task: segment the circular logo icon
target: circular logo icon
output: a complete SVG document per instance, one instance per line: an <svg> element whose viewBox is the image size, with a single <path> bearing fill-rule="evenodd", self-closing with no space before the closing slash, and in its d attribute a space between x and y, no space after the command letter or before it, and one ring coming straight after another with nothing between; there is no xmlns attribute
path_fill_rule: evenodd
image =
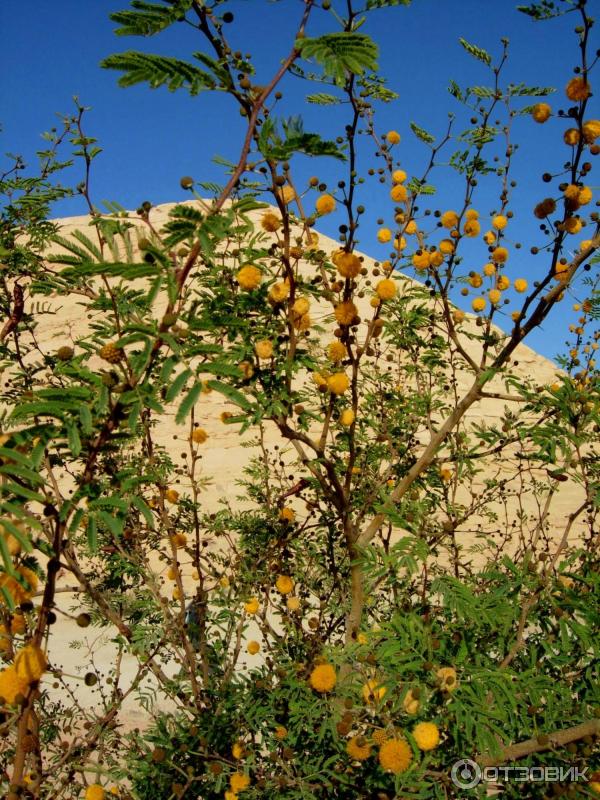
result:
<svg viewBox="0 0 600 800"><path fill-rule="evenodd" d="M478 785L481 780L482 774L481 770L477 763L470 759L462 759L454 763L451 772L451 778L454 785L460 789L469 789Z"/></svg>

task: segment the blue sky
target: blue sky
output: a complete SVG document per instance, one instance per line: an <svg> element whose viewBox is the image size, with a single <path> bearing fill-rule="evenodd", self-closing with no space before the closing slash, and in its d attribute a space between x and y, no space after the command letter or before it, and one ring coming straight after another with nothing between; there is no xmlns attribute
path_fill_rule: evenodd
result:
<svg viewBox="0 0 600 800"><path fill-rule="evenodd" d="M30 5L18 0L3 0L0 11L3 39L0 62L3 77L0 86L0 164L7 165L4 152L21 153L28 162L42 145L40 134L56 123L56 115L73 111L73 94L92 109L87 116L87 134L97 137L103 150L94 167L91 186L94 203L112 199L133 210L146 198L156 204L190 198L179 187L180 176L189 174L198 180L224 182L223 170L210 160L217 154L236 161L244 131L243 121L230 98L214 93L191 97L184 91L151 90L143 86L123 90L117 86L117 73L99 68L102 57L133 48L183 57L204 46L197 33L182 24L152 39L117 38L108 13L128 7L126 0L58 0ZM488 70L463 51L457 39L462 36L498 56L501 36L510 38L510 57L503 81L557 87L559 92L549 100L555 109L567 105L563 90L577 62L577 43L572 31L578 20L574 14L541 24L516 11L516 2L504 0L416 0L410 5L371 12L364 28L380 46L380 71L400 97L395 103L378 105L377 128L381 133L393 127L403 135L396 155L409 174L420 175L429 155L427 148L412 135L408 124L413 120L437 136L445 130L450 110L459 116L457 131L470 126L464 111L446 90L451 77L461 85L489 84ZM561 138L566 124L554 119L542 127L521 117L514 125L514 140L520 143L513 176L518 183L510 208L515 213L508 232L509 242L523 242L520 250L511 249L510 275L534 280L548 269L543 259L529 256L529 246L542 242L531 209L549 190L540 178L544 171L558 172L569 153ZM257 69L256 83L265 83L289 50L292 32L304 8L300 0L231 0L226 6L236 17L226 31L233 47L251 53ZM282 116L302 113L306 128L331 138L342 133L346 120L344 107L322 108L305 104L304 97L320 88L290 77L283 84ZM389 248L375 241L378 216L391 223L388 189L371 178L361 188L358 201L368 208L359 235L359 248L376 257L385 258ZM574 298L566 298L553 321L529 339L530 345L551 358L563 350ZM296 158L293 167L299 185L314 173L334 187L346 168L333 160ZM431 209L457 206L463 186L449 170L440 169L432 176L439 195L430 202ZM480 200L475 203L484 219L498 206L499 180L482 181ZM330 15L320 9L315 12L306 35L315 35L335 28ZM86 212L80 197L58 203L53 212L58 216ZM340 220L333 215L318 223L322 231L335 237ZM484 263L485 247L472 251L475 270ZM346 0L333 0L333 8L344 9ZM363 164L363 175L368 166L379 166L371 160ZM360 150L370 157L365 141Z"/></svg>

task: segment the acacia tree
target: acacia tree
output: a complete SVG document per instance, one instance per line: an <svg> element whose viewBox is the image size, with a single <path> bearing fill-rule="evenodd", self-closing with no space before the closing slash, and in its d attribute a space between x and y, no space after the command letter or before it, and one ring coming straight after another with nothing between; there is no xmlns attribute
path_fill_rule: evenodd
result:
<svg viewBox="0 0 600 800"><path fill-rule="evenodd" d="M1 179L5 202L1 226L3 330L2 549L2 786L9 797L102 799L105 791L132 798L364 798L484 796L486 786L459 786L451 767L467 756L481 765L514 762L597 767L598 469L597 275L598 219L587 184L600 123L589 118L591 20L583 3L536 4L521 9L535 19L578 16L579 65L565 80L570 109L556 112L544 101L525 105L552 90L502 82L509 44L503 39L499 59L462 39L462 46L490 72L490 86L450 87L471 127L457 133L460 115L437 140L419 125L411 128L429 151L423 169L397 163L398 133L381 134L375 124L375 105L395 99L377 71L377 46L360 28L365 13L397 2L303 3L288 53L268 84L256 85L251 60L228 45L227 25L235 23L225 1L134 2L112 17L123 36L153 36L180 22L193 26L206 49L189 61L132 51L108 57L103 66L121 71L120 84L229 93L248 123L239 158L222 188L183 177L194 201L173 207L164 225L148 202L131 214L116 206L103 213L91 200L89 174L98 146L83 130L83 107L51 135L38 178L23 177L20 160ZM529 253L536 281L511 273L509 238L514 207L512 123L528 113L558 154L534 213L542 225ZM200 455L209 435L201 424L209 392L221 393L230 405L222 423L255 437L243 487L245 505L225 500L217 513L204 511ZM97 709L86 707L45 649L65 602L81 626L105 627L113 637L116 664L100 683ZM520 345L571 294L578 299L581 314L556 382L542 386L514 368ZM376 238L392 248L387 260L371 263L356 252L364 177L359 139L373 143L390 199ZM311 103L344 104L349 116L336 142L305 131L299 117L277 117L280 82L289 73L320 84ZM78 190L89 206L91 228L66 237L47 219L51 202L66 192L51 176L66 165L57 155L68 141L85 168ZM47 353L35 332L55 299L77 296L88 320L70 343ZM338 159L341 178L334 191L316 178L297 186L291 163L296 153ZM183 468L156 441L157 429L171 406L189 444ZM434 199L442 157L463 184L453 209L438 209ZM123 700L137 693L149 716L149 728L119 733ZM562 485L577 487L580 502L570 509L561 531L547 526ZM323 248L314 230L321 215L343 213L339 248ZM499 424L475 424L468 411L491 400L505 407ZM504 796L546 797L551 786L508 784ZM337 29L311 38L312 15L327 11ZM558 784L558 793L592 797L598 783ZM69 601L56 592L61 569L77 587ZM495 198L478 195L481 178L497 178ZM138 667L126 685L121 664L133 656ZM162 702L155 704L142 683L150 674ZM452 303L468 294L475 317ZM476 207L483 202L496 204L490 221ZM49 692L51 682L67 691L68 703ZM91 665L84 680L92 686L99 676Z"/></svg>

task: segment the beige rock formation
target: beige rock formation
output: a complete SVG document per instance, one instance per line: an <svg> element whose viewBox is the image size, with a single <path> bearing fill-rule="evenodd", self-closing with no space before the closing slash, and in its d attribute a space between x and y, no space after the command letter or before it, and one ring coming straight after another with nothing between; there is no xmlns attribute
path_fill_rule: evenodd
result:
<svg viewBox="0 0 600 800"><path fill-rule="evenodd" d="M234 498L239 492L238 482L252 453L246 445L253 433L240 436L236 426L224 425L220 418L222 412L231 408L223 396L215 392L201 396L195 414L209 437L202 450L202 475L210 480L202 493L202 503L205 510L216 510L223 498ZM69 609L76 606L76 597L64 591L58 596L59 616L50 640L50 661L64 670L66 681L76 693L80 703L93 705L99 702L99 687L88 688L77 675L87 672L92 660L105 670L113 665L115 652L110 633L93 628L82 631L69 615ZM55 351L59 345L71 343L91 326L80 297L50 297L46 302L55 313L40 315L36 334L41 350L48 353ZM523 487L515 483L512 488L522 500L510 500L497 506L498 521L481 518L481 526L493 536L496 529L509 527L520 514L518 503L523 502L522 512L531 516L531 522L517 526L522 536L535 535L536 522L541 515L534 496L522 492ZM555 365L522 344L514 357L516 371L536 385L552 384L557 372ZM561 485L552 504L549 516L543 522L549 530L563 531L569 513L581 503L581 488L568 483ZM155 441L168 451L177 464L188 435L185 428L174 423L174 409L170 409L156 430ZM469 424L494 424L503 417L506 401L499 397L483 401L472 407L468 414ZM87 215L60 220L62 237L68 237L78 229L93 235ZM475 490L490 475L508 476L512 471L504 454L500 462L490 460L483 475L477 477L474 484ZM143 724L145 713L132 693L125 702L126 716L129 725ZM122 663L121 688L126 691L137 672L137 664L133 658L125 658ZM332 325L331 306L324 305L310 312L314 319L331 331ZM153 209L151 216L155 228L161 228L174 204L166 204ZM463 368L458 374L458 392L464 392L470 384L469 373ZM458 541L472 541L475 531L470 520L467 530L457 530ZM339 245L326 237L320 235L319 248L332 252ZM467 332L476 330L474 317L468 314L462 328ZM505 388L497 379L489 389L501 395L507 393ZM473 357L477 358L477 348L463 336L464 343ZM60 580L63 589L73 585L73 576L65 576ZM269 429L266 443L277 441L276 431ZM368 312L368 296L359 310L365 319ZM140 220L132 215L141 235L147 235ZM364 254L364 265L371 271L374 260ZM64 696L64 688L52 689L52 695L57 698ZM400 277L400 285L410 285L411 278ZM64 476L64 486L68 486L68 476ZM577 537L576 525L571 536Z"/></svg>

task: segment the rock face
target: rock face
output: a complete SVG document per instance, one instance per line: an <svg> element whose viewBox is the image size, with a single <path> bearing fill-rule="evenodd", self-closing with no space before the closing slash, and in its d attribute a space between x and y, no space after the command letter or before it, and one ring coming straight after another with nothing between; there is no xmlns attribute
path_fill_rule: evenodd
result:
<svg viewBox="0 0 600 800"><path fill-rule="evenodd" d="M223 498L234 499L240 492L238 483L253 452L247 445L253 434L239 435L237 426L223 425L220 414L232 408L221 394L213 392L201 396L195 411L196 418L208 434L208 440L202 447L201 476L210 480L202 491L202 505L205 510L217 510ZM472 541L476 531L486 531L493 538L498 530L515 530L515 543L525 546L528 538L540 535L540 510L534 493L526 493L533 475L526 473L506 487L505 497L498 500L493 507L485 507L475 523L470 519L466 528L457 527L456 536L460 543ZM99 665L109 668L115 658L109 635L81 631L71 620L61 615L53 629L50 644L50 659L67 673L86 672L90 657ZM71 345L90 325L80 296L48 298L48 302L56 314L41 316L36 335L41 350L46 353L55 352L59 346ZM525 345L520 345L513 359L514 370L531 382L532 386L553 383L558 368ZM548 516L541 520L546 530L563 532L568 515L581 504L582 490L572 483L564 483L558 488ZM504 416L506 388L495 380L489 387L489 391L498 395L477 403L468 411L468 425L494 424ZM170 453L175 464L179 462L182 445L188 435L183 427L175 424L173 408L156 427L155 440ZM499 462L490 457L482 474L474 479L471 492L479 490L484 480L493 476L506 477L515 471L510 452L505 452ZM60 219L61 236L68 238L78 229L90 233L88 216ZM322 307L311 309L311 316L330 332L335 326L330 307L323 303ZM472 377L457 358L457 390L460 397L471 384ZM153 209L151 217L154 227L160 230L174 204L166 204ZM126 702L130 725L139 725L144 713L131 695ZM123 659L122 686L126 689L136 675L136 664L133 659ZM86 690L82 682L75 684L80 703L93 705L97 700L96 689ZM59 604L64 610L76 605L74 597L66 591L59 596ZM337 248L339 244L321 235L318 247L329 253ZM478 359L478 345L463 335L461 339L472 358ZM467 315L462 330L466 333L476 330L474 316ZM90 650L69 648L70 641L82 641L82 635ZM267 444L278 441L276 430L268 429L266 438ZM61 580L63 590L73 586L73 577ZM140 230L139 236L147 235L142 222L131 215ZM413 283L409 277L400 277L400 289ZM367 296L359 310L366 318L369 300ZM374 266L374 260L365 255L364 264L370 271ZM571 536L578 536L578 528L574 526ZM546 474L535 476L547 482ZM64 476L64 486L68 486L68 476Z"/></svg>

